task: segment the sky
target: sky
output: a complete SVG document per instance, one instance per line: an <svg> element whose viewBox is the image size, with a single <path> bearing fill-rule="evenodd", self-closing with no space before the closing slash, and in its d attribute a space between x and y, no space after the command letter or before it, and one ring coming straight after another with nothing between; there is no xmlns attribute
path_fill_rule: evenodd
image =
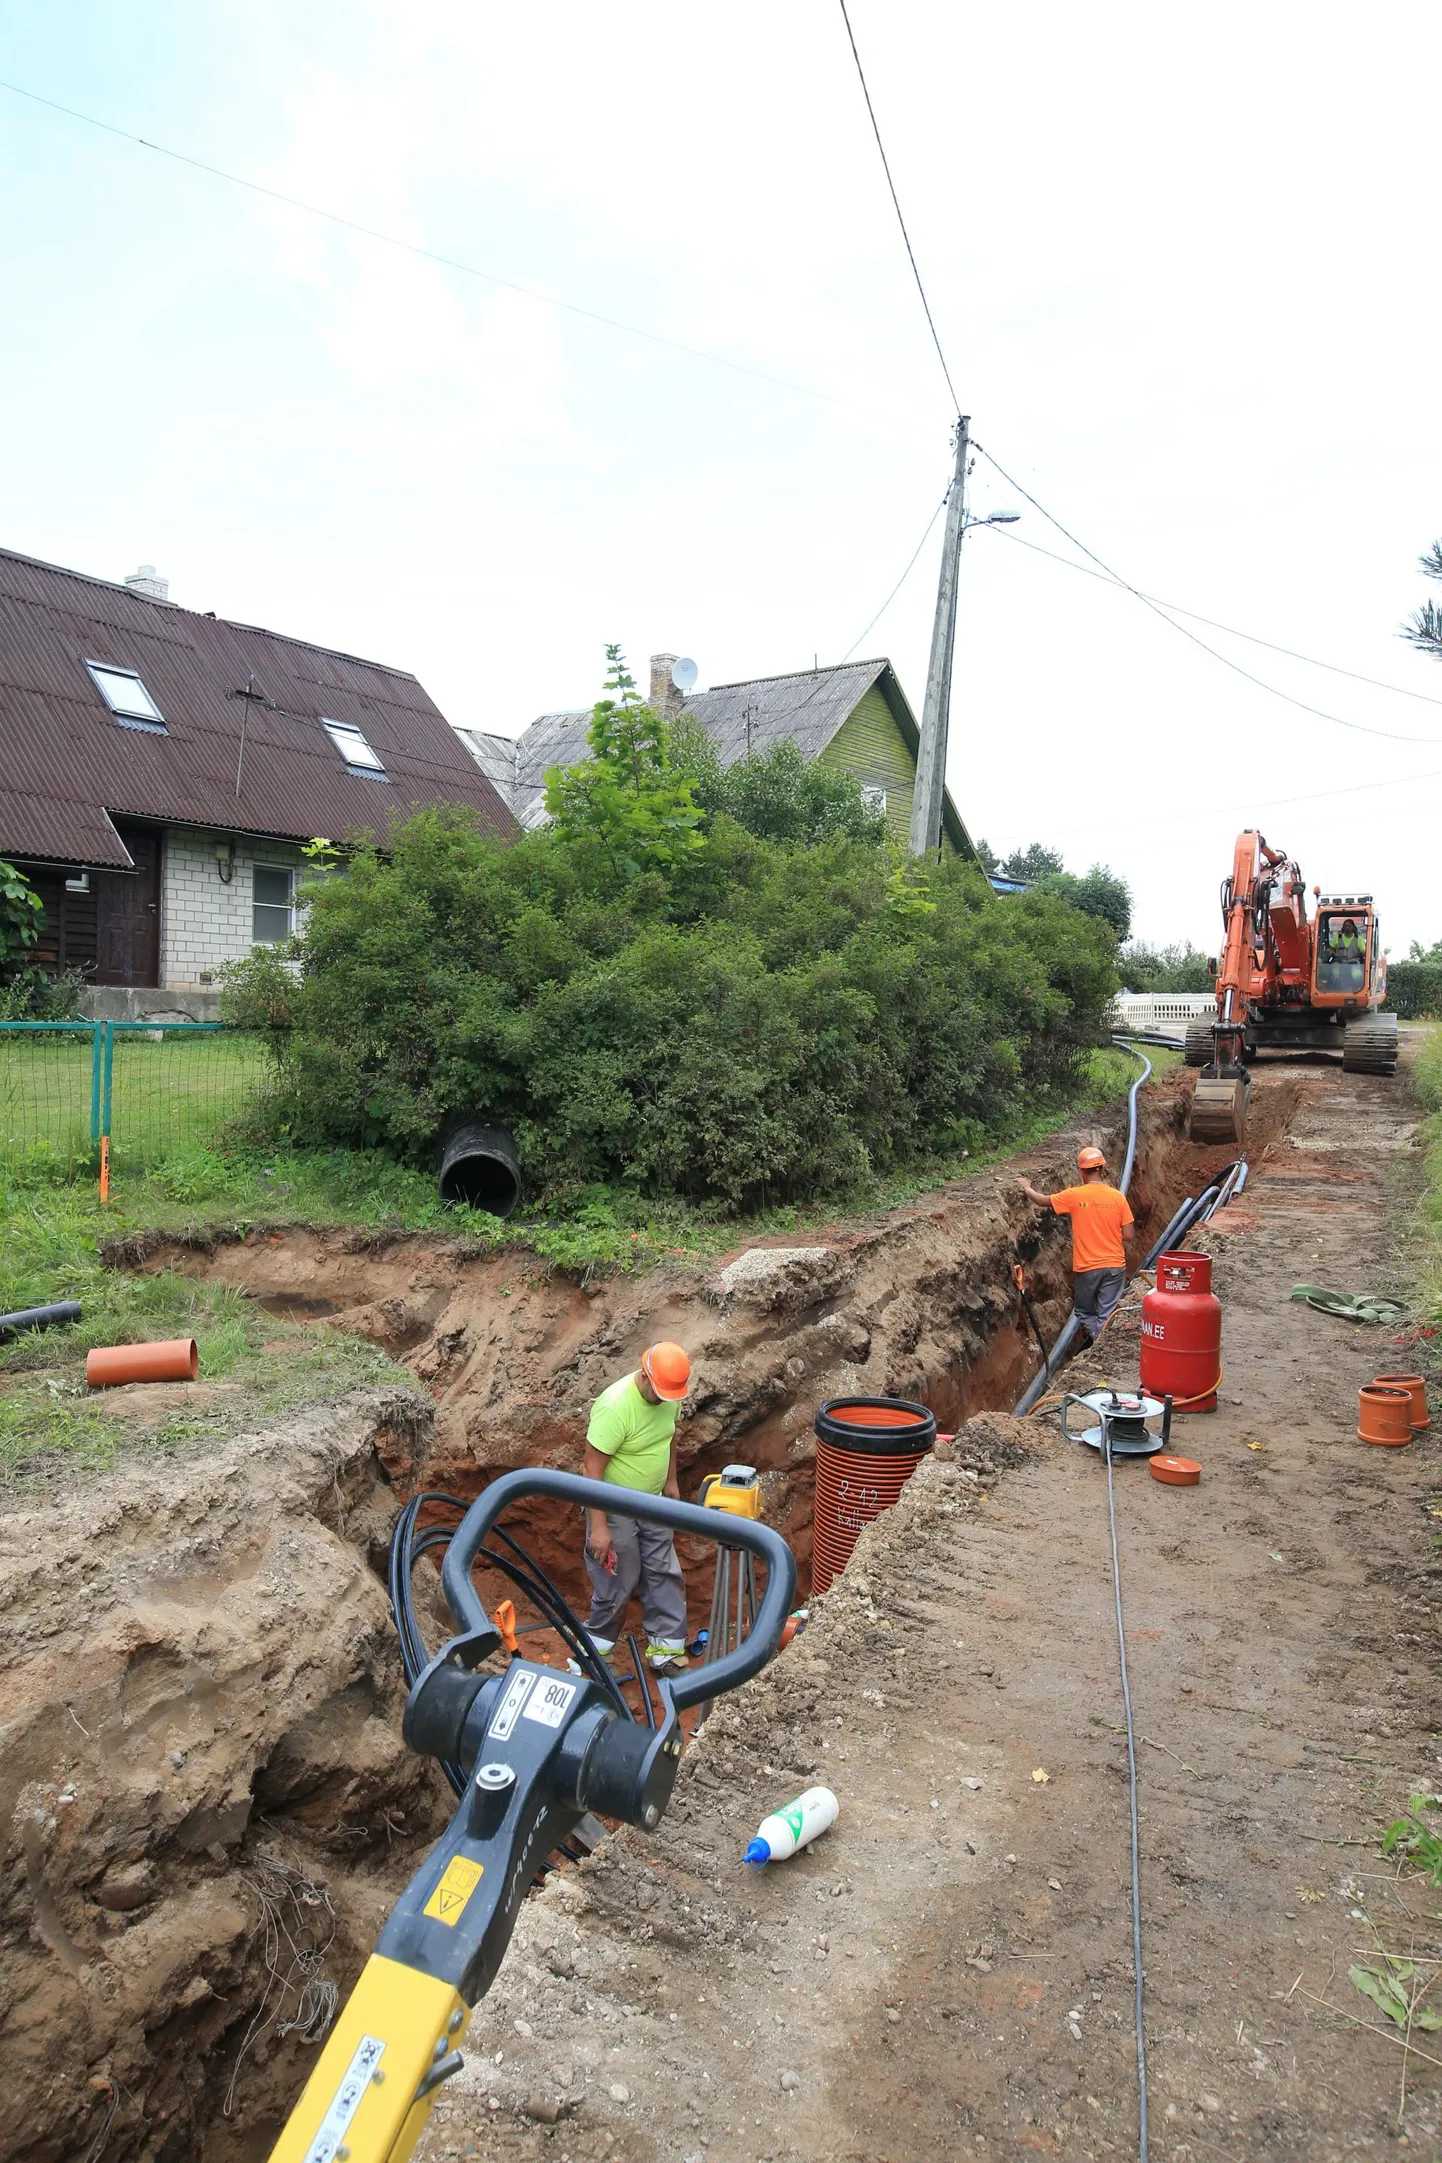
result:
<svg viewBox="0 0 1442 2163"><path fill-rule="evenodd" d="M886 654L921 710L942 526L871 630L947 487L953 409L896 224L836 0L504 8L488 0L150 0L1 8L0 89L2 545L110 579L153 561L178 601L412 669L453 723L516 734L539 712L591 703L616 640L641 678L655 649L694 656L702 685ZM1133 599L1074 568L1088 560L981 457L969 481L973 514L1020 509L1015 527L971 534L963 558L947 779L969 829L1002 850L1036 839L1127 876L1142 937L1216 945L1216 895L1239 828L1257 823L1325 888L1374 891L1393 956L1442 937L1442 887L1432 862L1442 770L1442 667L1397 636L1429 590L1416 558L1442 530L1435 144L1442 13L1423 0L1367 8L956 7L927 0L851 0L852 21L947 362L978 442L1076 539L1146 593L1413 695L1397 695L1190 623L1232 669ZM468 265L445 268L123 139L127 133ZM1322 720L1245 681L1236 668L1338 719ZM34 102L38 96L107 123L120 137Z"/></svg>

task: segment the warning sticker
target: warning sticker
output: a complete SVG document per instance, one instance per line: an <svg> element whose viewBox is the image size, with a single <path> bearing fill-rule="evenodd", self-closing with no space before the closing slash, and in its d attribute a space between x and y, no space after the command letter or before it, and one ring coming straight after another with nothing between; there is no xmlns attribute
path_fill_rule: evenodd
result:
<svg viewBox="0 0 1442 2163"><path fill-rule="evenodd" d="M423 1914L452 1927L456 1924L464 1907L484 1874L484 1865L460 1855L452 1858L424 1908Z"/></svg>
<svg viewBox="0 0 1442 2163"><path fill-rule="evenodd" d="M513 1676L506 1690L496 1715L488 1731L490 1739L505 1741L511 1736L522 1706L537 1677L536 1670L521 1668Z"/></svg>
<svg viewBox="0 0 1442 2163"><path fill-rule="evenodd" d="M333 2163L386 2047L383 2040L364 2034L333 2098L315 2138L305 2152L305 2163Z"/></svg>
<svg viewBox="0 0 1442 2163"><path fill-rule="evenodd" d="M549 1677L541 1680L541 1685L531 1696L522 1716L553 1728L559 1727L572 1700L577 1692L578 1685Z"/></svg>

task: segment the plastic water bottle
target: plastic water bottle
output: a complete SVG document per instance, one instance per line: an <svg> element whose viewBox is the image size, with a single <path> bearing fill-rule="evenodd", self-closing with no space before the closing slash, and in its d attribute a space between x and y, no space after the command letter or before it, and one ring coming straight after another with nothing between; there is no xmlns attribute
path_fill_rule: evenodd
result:
<svg viewBox="0 0 1442 2163"><path fill-rule="evenodd" d="M834 1792L818 1785L807 1790L792 1802L765 1818L745 1851L744 1861L751 1867L760 1871L770 1862L787 1859L831 1827L839 1814L839 1804Z"/></svg>

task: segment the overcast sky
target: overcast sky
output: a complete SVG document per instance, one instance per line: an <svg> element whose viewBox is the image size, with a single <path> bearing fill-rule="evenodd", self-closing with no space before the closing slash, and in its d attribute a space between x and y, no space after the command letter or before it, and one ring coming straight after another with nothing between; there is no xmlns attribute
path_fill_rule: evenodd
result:
<svg viewBox="0 0 1442 2163"><path fill-rule="evenodd" d="M597 696L606 642L693 654L704 685L840 659L892 590L947 483L951 410L885 190L836 0L500 7L491 0L146 0L0 0L0 75L106 122L536 290L544 299L421 261L0 91L6 453L0 465L0 544L110 578L154 560L179 601L412 668L453 722L516 733L537 713ZM1434 4L986 7L852 0L852 18L945 349L977 438L1085 545L1153 595L1420 695L1400 697L1192 626L1268 684L1398 742L1320 721L1251 686L1130 599L1019 544L1076 552L981 461L972 479L975 510L1022 508L1014 539L979 532L965 554L948 780L968 825L995 844L1051 841L1079 870L1099 856L1131 879L1141 934L1215 943L1216 894L1239 826L1258 822L1322 884L1375 890L1393 955L1442 935L1436 808L1442 783L1442 669L1396 637L1428 590L1415 558L1442 529L1436 145L1442 14ZM920 711L941 526L860 652L889 655ZM730 369L565 312L559 300L741 364Z"/></svg>

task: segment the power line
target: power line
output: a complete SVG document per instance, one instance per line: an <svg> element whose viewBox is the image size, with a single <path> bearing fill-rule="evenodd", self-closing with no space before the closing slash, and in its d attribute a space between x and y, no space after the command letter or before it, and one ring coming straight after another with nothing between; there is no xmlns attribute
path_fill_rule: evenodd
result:
<svg viewBox="0 0 1442 2163"><path fill-rule="evenodd" d="M847 661L889 608L909 576L950 494L949 487L931 514L924 531L905 569L884 602L841 658L842 665Z"/></svg>
<svg viewBox="0 0 1442 2163"><path fill-rule="evenodd" d="M1189 824L1202 817L1227 813L1250 817L1253 812L1353 795L1367 791L1411 785L1442 777L1442 769L1384 780L1350 784L1342 788L1281 798L1250 800L1241 808L1234 802L1189 807L1187 811L1147 818L1147 828L1169 824ZM1093 823L1052 830L1051 839L1063 839L1079 833L1096 834ZM1002 843L1017 842L1029 837L1030 829L1002 830Z"/></svg>
<svg viewBox="0 0 1442 2163"><path fill-rule="evenodd" d="M122 128L1 78L0 90L191 169L383 245L648 343L838 408L846 402L828 393L566 300L291 195ZM1160 603L1114 571L1062 525L978 443L980 453L1034 508L1099 568L1094 574L1132 594L1183 636L1255 686L1313 716L1355 731L1396 741L1427 743L1442 740L1407 736L1354 723L1294 698L1251 673L1175 621L1168 610L1315 666L1428 703L1442 703L1425 694L1364 677L1214 621L1177 604ZM839 0L877 144L930 331L952 398L959 405L904 220L844 2ZM910 563L896 589L854 644L865 638L911 571ZM1013 534L1008 537L1047 556L1053 554Z"/></svg>
<svg viewBox="0 0 1442 2163"><path fill-rule="evenodd" d="M0 89L133 145L334 226L593 323L817 401L839 406L845 402L830 394L577 304L291 195L122 128L1 78Z"/></svg>
<svg viewBox="0 0 1442 2163"><path fill-rule="evenodd" d="M845 0L839 0L841 10L876 143L917 288L930 332L955 410L960 415L961 402L954 386L912 246L861 61Z"/></svg>
<svg viewBox="0 0 1442 2163"><path fill-rule="evenodd" d="M1442 743L1442 738L1422 738L1370 727L1341 717L1296 698L1260 678L1198 636L1110 566L1057 519L978 442L974 447L1030 505L1073 545L1113 581L1135 597L1164 623L1237 675L1276 698L1315 717L1353 731L1391 740L1422 744Z"/></svg>
<svg viewBox="0 0 1442 2163"><path fill-rule="evenodd" d="M1309 665L1394 694L1441 706L1442 700L1413 688L1400 686L1347 669L1231 626L1155 596L1147 595L1147 599L1175 614L1182 615L1229 635ZM1126 583L1110 574L1090 568L1015 533L1008 527L978 519L977 524L1016 545L1020 545L1084 576L1128 590Z"/></svg>

